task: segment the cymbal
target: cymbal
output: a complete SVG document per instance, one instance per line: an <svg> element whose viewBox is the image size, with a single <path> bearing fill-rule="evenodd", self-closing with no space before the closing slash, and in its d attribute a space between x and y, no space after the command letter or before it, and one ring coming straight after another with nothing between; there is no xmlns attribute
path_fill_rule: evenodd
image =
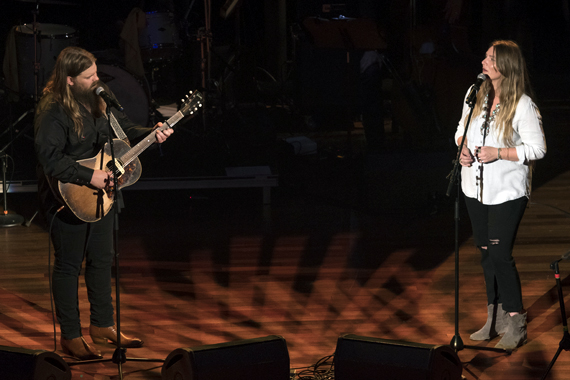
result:
<svg viewBox="0 0 570 380"><path fill-rule="evenodd" d="M73 2L61 0L39 0L39 6L40 5L63 5L74 6L78 6L79 4ZM17 0L15 1L21 2L34 3L38 2L38 0Z"/></svg>

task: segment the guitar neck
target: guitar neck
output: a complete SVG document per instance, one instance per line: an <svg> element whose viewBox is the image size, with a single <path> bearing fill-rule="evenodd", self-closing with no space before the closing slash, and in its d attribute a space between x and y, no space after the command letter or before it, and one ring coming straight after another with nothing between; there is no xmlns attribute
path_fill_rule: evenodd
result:
<svg viewBox="0 0 570 380"><path fill-rule="evenodd" d="M172 127L184 118L184 114L180 111L179 111L171 117L160 127L154 130L150 133L142 140L135 146L130 149L130 150L120 157L120 161L121 161L124 167L130 163L149 147L156 142L156 130L164 131L165 130Z"/></svg>

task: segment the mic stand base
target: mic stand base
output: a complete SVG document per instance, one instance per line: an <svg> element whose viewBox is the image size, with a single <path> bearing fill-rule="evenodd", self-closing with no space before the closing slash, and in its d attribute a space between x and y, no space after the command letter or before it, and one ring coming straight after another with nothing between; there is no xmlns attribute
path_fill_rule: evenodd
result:
<svg viewBox="0 0 570 380"><path fill-rule="evenodd" d="M134 358L126 358L126 348L117 347L114 352L112 358L108 359L98 359L90 360L76 361L72 362L66 361L67 365L71 367L78 365L99 363L110 362L117 364L118 368L118 376L119 380L123 380L123 372L122 365L128 361L147 362L153 362L164 363L165 359Z"/></svg>
<svg viewBox="0 0 570 380"><path fill-rule="evenodd" d="M128 361L139 362L153 362L164 363L166 359L141 358L126 358L126 348L116 348L111 358L104 359L100 359L71 361L65 361L70 367L78 365L98 363L109 362L116 364L123 364Z"/></svg>
<svg viewBox="0 0 570 380"><path fill-rule="evenodd" d="M549 364L549 365L546 371L542 377L541 380L545 380L550 371L558 358L562 350L569 351L570 349L570 334L566 331L563 336L562 340L560 341L558 350Z"/></svg>
<svg viewBox="0 0 570 380"><path fill-rule="evenodd" d="M546 371L541 378L541 380L545 380L554 365L560 354L562 350L569 351L570 349L570 335L568 331L568 326L565 306L564 299L560 277L559 266L559 261L566 259L564 255L562 258L551 263L550 267L554 270L555 274L555 278L559 301L559 305L560 309L563 328L563 337L559 343L559 347L556 353L550 363Z"/></svg>
<svg viewBox="0 0 570 380"><path fill-rule="evenodd" d="M510 355L512 353L512 349L505 349L490 347L480 346L468 345L464 345L462 340L460 336L459 335L455 335L452 339L450 343L451 348L455 350L457 352L464 349L472 349L489 351L506 353Z"/></svg>
<svg viewBox="0 0 570 380"><path fill-rule="evenodd" d="M19 215L20 214L10 213L5 211L4 214L0 215L0 227L10 227L19 226L23 224L25 220L23 216Z"/></svg>

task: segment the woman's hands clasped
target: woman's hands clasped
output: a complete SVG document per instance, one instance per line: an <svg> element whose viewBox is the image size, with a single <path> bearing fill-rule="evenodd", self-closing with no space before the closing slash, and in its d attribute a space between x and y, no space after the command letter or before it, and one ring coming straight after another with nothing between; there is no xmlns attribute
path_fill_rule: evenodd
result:
<svg viewBox="0 0 570 380"><path fill-rule="evenodd" d="M464 145L460 157L460 165L467 167L471 167L475 160L483 164L487 164L498 160L498 148L486 146L476 146L474 154Z"/></svg>
<svg viewBox="0 0 570 380"><path fill-rule="evenodd" d="M498 158L498 148L486 146L481 146L483 147L476 147L475 154L476 157L478 162L485 164L493 162L497 160Z"/></svg>

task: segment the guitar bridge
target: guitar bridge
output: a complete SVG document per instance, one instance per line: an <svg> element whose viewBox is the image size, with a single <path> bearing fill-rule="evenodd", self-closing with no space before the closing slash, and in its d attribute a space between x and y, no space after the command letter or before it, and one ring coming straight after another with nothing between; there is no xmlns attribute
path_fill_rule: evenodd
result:
<svg viewBox="0 0 570 380"><path fill-rule="evenodd" d="M124 174L125 170L121 161L117 159L115 159L115 163L114 165L112 160L107 163L106 166L107 169L114 174L114 176L117 180L120 176Z"/></svg>

